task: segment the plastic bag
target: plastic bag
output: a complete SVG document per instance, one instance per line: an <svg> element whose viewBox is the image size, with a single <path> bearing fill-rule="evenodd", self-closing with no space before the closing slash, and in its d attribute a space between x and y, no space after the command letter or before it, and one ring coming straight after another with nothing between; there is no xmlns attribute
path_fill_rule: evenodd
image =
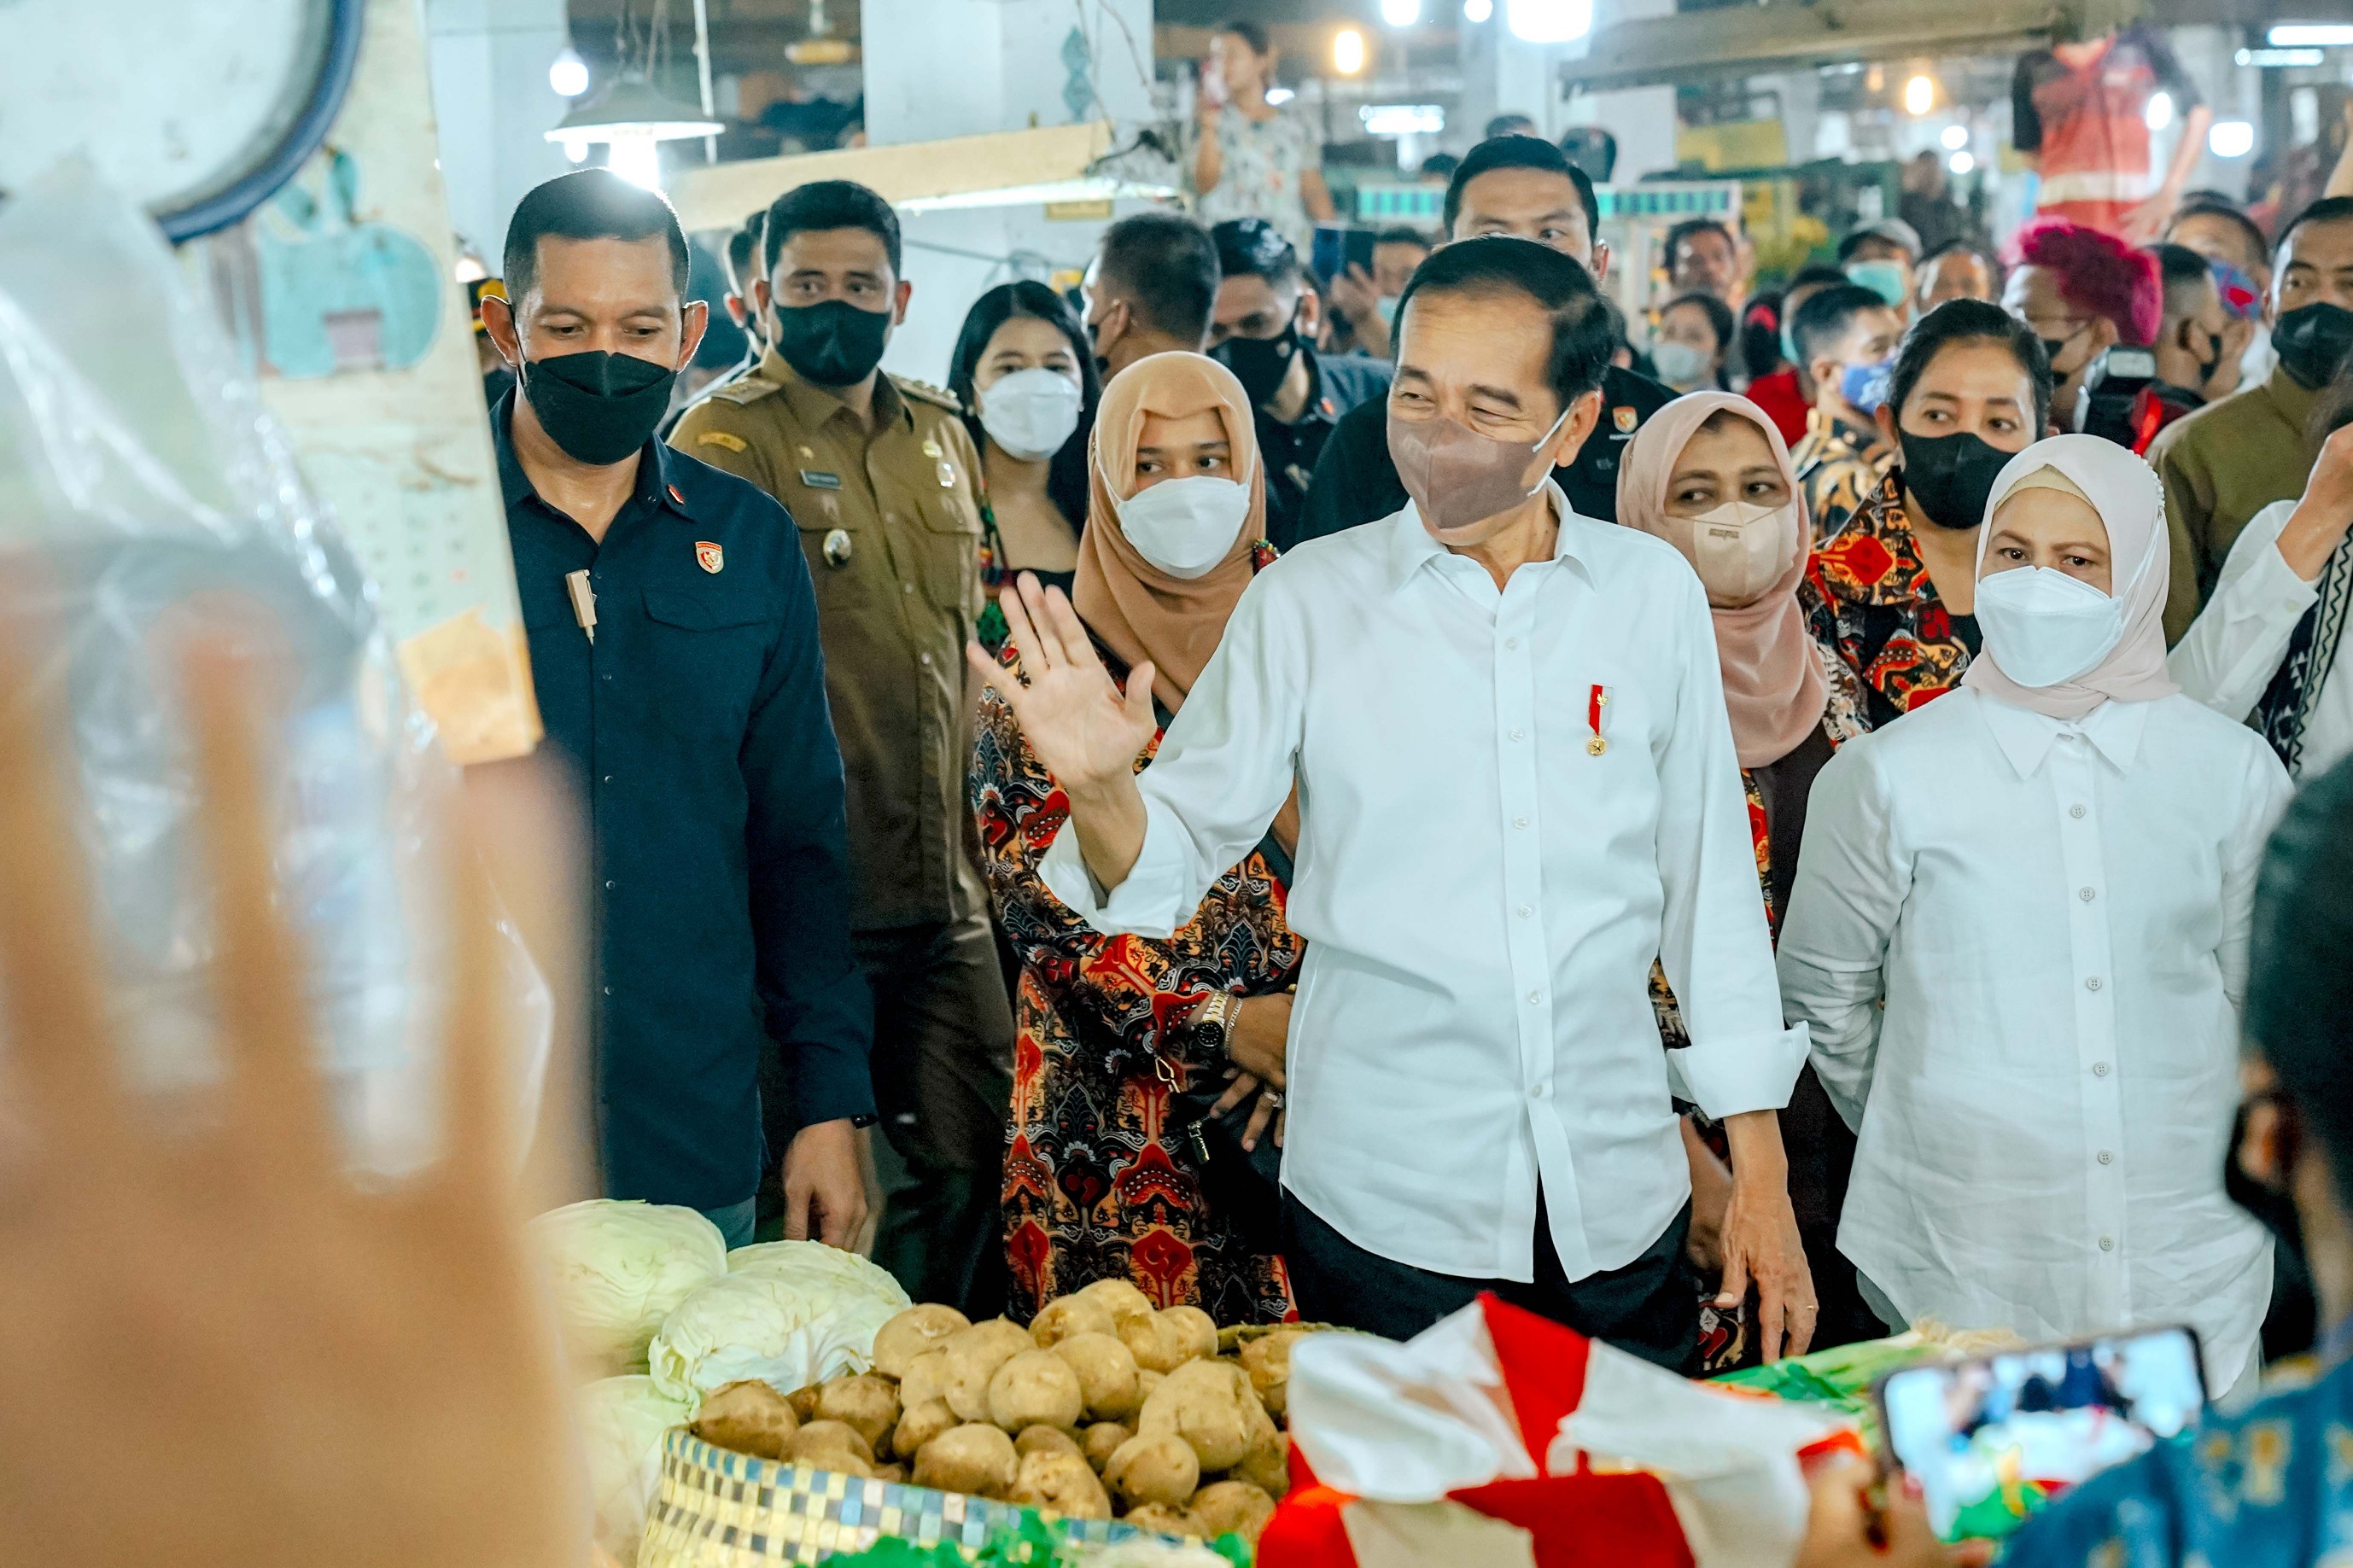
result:
<svg viewBox="0 0 2353 1568"><path fill-rule="evenodd" d="M434 1158L447 961L457 942L497 942L526 1058L515 1064L526 1119L536 1104L553 1026L549 994L510 923L481 931L451 931L437 829L459 782L403 687L367 582L302 484L288 446L150 219L85 168L65 170L0 204L0 614L23 629L39 689L63 694L110 985L111 1020L133 1082L162 1094L198 1089L216 1076L209 970L215 948L174 649L185 631L225 623L264 638L262 710L277 770L273 853L282 904L309 962L309 1001L351 1169L359 1175L398 1176Z"/></svg>

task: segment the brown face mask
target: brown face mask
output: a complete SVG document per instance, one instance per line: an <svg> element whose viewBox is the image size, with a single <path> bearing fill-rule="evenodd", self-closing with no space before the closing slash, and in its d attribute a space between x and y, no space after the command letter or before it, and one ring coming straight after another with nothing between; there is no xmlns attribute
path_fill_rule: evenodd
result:
<svg viewBox="0 0 2353 1568"><path fill-rule="evenodd" d="M1425 526L1438 533L1460 531L1515 508L1535 492L1525 481L1531 457L1552 441L1569 415L1565 408L1558 421L1534 445L1483 437L1458 421L1444 416L1419 422L1401 421L1392 413L1387 426L1388 446L1401 479Z"/></svg>

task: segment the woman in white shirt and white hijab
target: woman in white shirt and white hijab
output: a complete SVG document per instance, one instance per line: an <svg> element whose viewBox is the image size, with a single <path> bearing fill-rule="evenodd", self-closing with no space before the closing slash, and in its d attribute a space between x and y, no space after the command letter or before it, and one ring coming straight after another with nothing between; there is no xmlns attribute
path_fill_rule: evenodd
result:
<svg viewBox="0 0 2353 1568"><path fill-rule="evenodd" d="M1874 1308L1894 1326L1924 1318L2050 1341L2138 1324L2188 1321L2199 1331L2218 1393L2253 1371L2271 1276L2267 1237L2224 1196L2221 1174L2237 1087L2237 1020L2254 875L2266 833L2290 791L2284 770L2258 735L2181 695L2167 676L2161 619L2169 567L2162 492L2154 473L2123 447L2073 434L2029 446L1997 478L1980 538L1975 600L1986 646L1958 690L1841 750L1814 784L1802 860L1778 954L1788 1017L1809 1024L1817 1074L1860 1142L1838 1238Z"/></svg>

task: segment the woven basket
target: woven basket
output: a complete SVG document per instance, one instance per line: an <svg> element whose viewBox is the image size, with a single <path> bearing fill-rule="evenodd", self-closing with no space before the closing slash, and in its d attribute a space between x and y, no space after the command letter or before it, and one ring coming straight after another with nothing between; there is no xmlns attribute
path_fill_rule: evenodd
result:
<svg viewBox="0 0 2353 1568"><path fill-rule="evenodd" d="M976 1552L997 1532L1039 1518L1070 1542L1096 1545L1139 1538L1176 1542L1115 1521L1062 1519L1018 1505L765 1460L712 1447L680 1426L665 1436L661 1475L638 1557L638 1568L760 1568L776 1563L818 1563L834 1553L863 1551L886 1536L925 1545L949 1541Z"/></svg>

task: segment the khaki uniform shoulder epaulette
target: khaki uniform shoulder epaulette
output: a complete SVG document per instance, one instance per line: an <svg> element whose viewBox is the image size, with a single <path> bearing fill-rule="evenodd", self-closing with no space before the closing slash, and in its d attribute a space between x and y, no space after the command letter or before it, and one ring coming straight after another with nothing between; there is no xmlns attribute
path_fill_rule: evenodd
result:
<svg viewBox="0 0 2353 1568"><path fill-rule="evenodd" d="M709 399L721 401L738 405L747 405L781 391L782 384L752 373L713 389L707 395Z"/></svg>
<svg viewBox="0 0 2353 1568"><path fill-rule="evenodd" d="M893 384L906 397L940 407L960 416L965 411L960 400L951 392L921 381L893 374L890 377Z"/></svg>

